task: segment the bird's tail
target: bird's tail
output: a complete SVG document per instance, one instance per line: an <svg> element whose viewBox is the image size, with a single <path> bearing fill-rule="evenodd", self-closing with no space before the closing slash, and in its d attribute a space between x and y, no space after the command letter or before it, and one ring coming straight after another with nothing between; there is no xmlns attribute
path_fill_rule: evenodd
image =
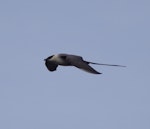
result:
<svg viewBox="0 0 150 129"><path fill-rule="evenodd" d="M98 65L111 66L123 67L127 67L122 65L109 64L97 63L85 61L87 62L85 63Z"/></svg>

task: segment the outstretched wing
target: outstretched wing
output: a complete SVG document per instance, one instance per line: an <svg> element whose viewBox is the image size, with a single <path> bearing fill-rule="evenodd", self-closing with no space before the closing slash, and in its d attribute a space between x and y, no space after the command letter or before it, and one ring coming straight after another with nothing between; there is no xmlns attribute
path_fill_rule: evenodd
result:
<svg viewBox="0 0 150 129"><path fill-rule="evenodd" d="M97 71L90 66L89 66L87 62L82 59L83 58L79 56L75 56L71 55L72 56L67 56L66 59L71 65L83 70L90 73L97 74L101 74L101 73Z"/></svg>
<svg viewBox="0 0 150 129"><path fill-rule="evenodd" d="M51 71L55 71L57 69L58 65L52 62L50 62L46 61L45 64L48 70Z"/></svg>

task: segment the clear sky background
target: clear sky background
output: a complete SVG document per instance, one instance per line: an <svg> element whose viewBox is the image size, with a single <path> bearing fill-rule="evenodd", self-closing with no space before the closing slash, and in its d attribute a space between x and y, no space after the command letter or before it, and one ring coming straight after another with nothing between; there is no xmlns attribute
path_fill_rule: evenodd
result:
<svg viewBox="0 0 150 129"><path fill-rule="evenodd" d="M1 62L0 73L0 129L150 129L150 0L70 0L23 0L0 0L0 58ZM81 55L84 59L95 62L126 65L126 68L100 66L92 65L97 71L104 73L101 75L96 75L90 74L73 67L58 67L57 72L49 72L46 68L43 59L55 53L67 53Z"/></svg>

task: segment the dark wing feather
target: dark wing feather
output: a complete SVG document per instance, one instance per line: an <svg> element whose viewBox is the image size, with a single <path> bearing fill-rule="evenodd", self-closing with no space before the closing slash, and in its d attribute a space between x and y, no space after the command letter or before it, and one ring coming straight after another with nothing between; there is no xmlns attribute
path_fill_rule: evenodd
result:
<svg viewBox="0 0 150 129"><path fill-rule="evenodd" d="M101 73L97 71L90 66L89 66L87 62L82 59L82 57L78 56L67 56L66 61L67 59L69 63L70 61L70 64L78 68L90 73L97 74L101 74Z"/></svg>
<svg viewBox="0 0 150 129"><path fill-rule="evenodd" d="M52 62L50 62L46 61L45 64L48 70L51 71L55 71L57 69L58 65Z"/></svg>

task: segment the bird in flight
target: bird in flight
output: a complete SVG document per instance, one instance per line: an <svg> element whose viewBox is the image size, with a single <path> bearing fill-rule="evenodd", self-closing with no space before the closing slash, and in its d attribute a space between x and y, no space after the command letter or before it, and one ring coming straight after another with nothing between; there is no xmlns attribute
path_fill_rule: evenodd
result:
<svg viewBox="0 0 150 129"><path fill-rule="evenodd" d="M107 64L95 63L83 60L84 59L80 56L67 54L57 54L55 55L49 56L48 58L44 59L45 63L46 66L48 70L52 72L52 71L56 71L56 70L58 66L58 65L65 66L74 66L87 72L95 74L101 74L101 73L97 71L88 64L92 64L98 65L113 66L124 67L126 66L119 65Z"/></svg>

